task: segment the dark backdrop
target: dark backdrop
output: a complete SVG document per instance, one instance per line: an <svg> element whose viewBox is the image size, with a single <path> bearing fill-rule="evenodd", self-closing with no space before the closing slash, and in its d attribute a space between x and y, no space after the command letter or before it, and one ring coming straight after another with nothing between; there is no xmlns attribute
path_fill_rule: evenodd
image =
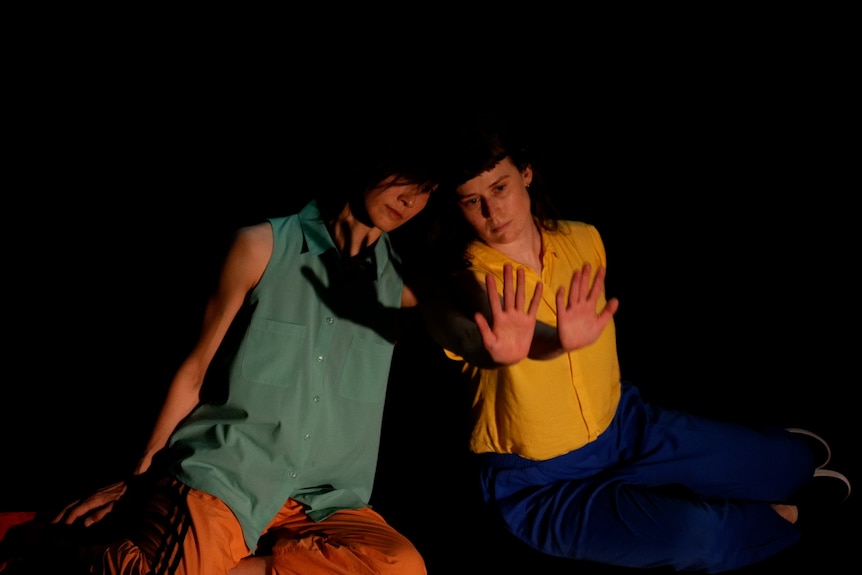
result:
<svg viewBox="0 0 862 575"><path fill-rule="evenodd" d="M532 125L539 162L564 216L596 224L609 253L608 292L622 300L616 319L623 376L639 384L647 395L674 406L728 419L811 428L832 441L836 467L859 478L855 393L859 316L854 192L858 192L858 100L838 62L819 58L724 57L715 50L684 58L684 49L673 60L634 51L622 63L585 76L582 68L556 67L551 77L536 64L523 79L510 74L470 85L468 73L443 86L448 97L427 100L432 107L482 96L523 116ZM59 56L39 91L22 103L11 161L15 176L6 182L5 239L6 368L0 425L4 483L0 509L43 509L118 478L136 462L174 369L195 339L204 300L231 232L239 226L299 209L324 174L322 161L309 152L332 108L379 96L370 87L294 82L286 87L260 68L200 66L185 60L162 69L136 66L105 81L100 69L74 68ZM394 361L375 504L423 549L433 575L467 564L478 572L515 573L514 559L528 558L539 573L562 568L511 543L477 506L464 458L463 399L450 366L418 328L406 337ZM858 504L853 502L788 562L815 561L827 566L859 561L849 546L860 538Z"/></svg>

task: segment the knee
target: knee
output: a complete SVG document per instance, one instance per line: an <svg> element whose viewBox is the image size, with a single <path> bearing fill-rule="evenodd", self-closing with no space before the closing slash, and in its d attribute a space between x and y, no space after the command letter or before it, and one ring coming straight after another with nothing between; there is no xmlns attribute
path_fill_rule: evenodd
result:
<svg viewBox="0 0 862 575"><path fill-rule="evenodd" d="M406 543L395 552L393 562L387 562L376 575L427 575L427 568L423 557L414 545Z"/></svg>
<svg viewBox="0 0 862 575"><path fill-rule="evenodd" d="M378 575L427 575L427 569L423 558L416 547L405 538L400 537L384 545L341 541L335 541L329 537L314 536L299 538L278 540L272 547L272 566L276 574L285 573L309 573L328 572L338 566L340 572L363 573Z"/></svg>

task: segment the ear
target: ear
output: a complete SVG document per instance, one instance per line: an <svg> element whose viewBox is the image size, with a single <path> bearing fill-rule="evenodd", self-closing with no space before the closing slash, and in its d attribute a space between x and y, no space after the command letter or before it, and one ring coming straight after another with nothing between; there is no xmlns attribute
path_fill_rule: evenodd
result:
<svg viewBox="0 0 862 575"><path fill-rule="evenodd" d="M529 188L533 177L533 173L532 166L528 164L522 172L522 177L524 181L526 187Z"/></svg>

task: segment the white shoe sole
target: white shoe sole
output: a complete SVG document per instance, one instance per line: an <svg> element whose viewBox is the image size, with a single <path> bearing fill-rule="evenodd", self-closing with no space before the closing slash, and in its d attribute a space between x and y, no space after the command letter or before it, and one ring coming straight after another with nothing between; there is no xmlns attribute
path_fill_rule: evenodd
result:
<svg viewBox="0 0 862 575"><path fill-rule="evenodd" d="M848 478L843 474L833 470L819 468L814 471L814 477L830 477L843 482L846 487L846 494L842 500L842 503L848 499L852 490L851 484Z"/></svg>
<svg viewBox="0 0 862 575"><path fill-rule="evenodd" d="M816 440L822 444L826 451L826 459L815 469L819 470L823 469L831 460L832 453L829 445L822 437L808 430L800 428L787 428L786 430L790 432L810 437Z"/></svg>

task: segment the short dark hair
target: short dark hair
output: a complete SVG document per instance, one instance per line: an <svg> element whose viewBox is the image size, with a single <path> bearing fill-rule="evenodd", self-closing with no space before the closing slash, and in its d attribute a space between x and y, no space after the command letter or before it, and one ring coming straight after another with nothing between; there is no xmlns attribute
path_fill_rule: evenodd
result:
<svg viewBox="0 0 862 575"><path fill-rule="evenodd" d="M447 164L444 160L444 130L436 112L403 106L384 107L361 109L331 117L323 128L320 172L325 176L315 197L324 219L336 215L349 202L361 201L366 193L391 176L395 176L399 183L408 183L435 188L442 182Z"/></svg>

